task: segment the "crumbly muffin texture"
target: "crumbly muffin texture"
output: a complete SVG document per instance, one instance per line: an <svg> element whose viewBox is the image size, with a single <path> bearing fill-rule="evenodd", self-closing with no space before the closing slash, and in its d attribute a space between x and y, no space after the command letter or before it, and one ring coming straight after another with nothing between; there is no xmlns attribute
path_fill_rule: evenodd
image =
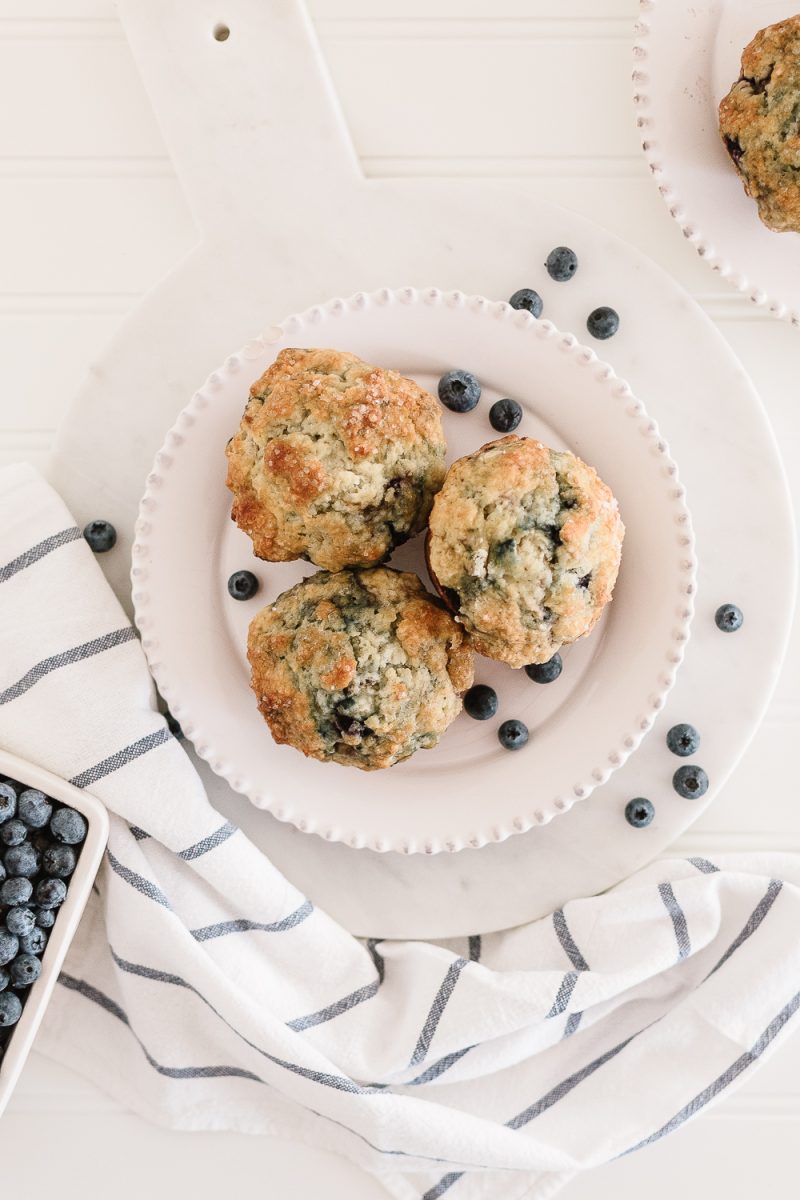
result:
<svg viewBox="0 0 800 1200"><path fill-rule="evenodd" d="M368 365L352 354L327 349L285 349L252 387L241 425L227 447L228 470L227 485L233 493L232 517L251 538L256 556L273 562L303 558L329 570L379 564L397 546L425 527L434 495L444 479L446 448L437 400L412 381L395 372Z"/></svg>
<svg viewBox="0 0 800 1200"><path fill-rule="evenodd" d="M433 506L427 545L429 568L435 585L468 633L476 651L515 667L547 661L563 646L590 632L611 596L619 568L624 529L613 494L592 469L570 453L551 450L536 440L509 435L453 463Z"/></svg>
<svg viewBox="0 0 800 1200"><path fill-rule="evenodd" d="M759 31L742 53L740 77L720 103L719 112L721 136L747 192L756 201L761 221L774 231L800 231L800 19L798 15Z"/></svg>
<svg viewBox="0 0 800 1200"><path fill-rule="evenodd" d="M260 709L277 743L288 743L310 757L371 770L388 767L413 754L417 749L433 747L461 709L461 694L473 683L473 656L465 634L439 600L428 593L417 576L380 567L370 570L322 571L300 582L256 615L249 628L248 656L252 671L251 684Z"/></svg>

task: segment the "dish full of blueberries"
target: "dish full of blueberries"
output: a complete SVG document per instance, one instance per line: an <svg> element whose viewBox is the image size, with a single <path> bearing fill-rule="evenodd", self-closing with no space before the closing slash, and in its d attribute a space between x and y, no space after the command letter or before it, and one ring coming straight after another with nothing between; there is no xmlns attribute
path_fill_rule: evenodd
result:
<svg viewBox="0 0 800 1200"><path fill-rule="evenodd" d="M66 899L88 832L87 819L78 811L12 779L0 775L0 1065L35 984L42 972L42 962L62 905Z"/></svg>

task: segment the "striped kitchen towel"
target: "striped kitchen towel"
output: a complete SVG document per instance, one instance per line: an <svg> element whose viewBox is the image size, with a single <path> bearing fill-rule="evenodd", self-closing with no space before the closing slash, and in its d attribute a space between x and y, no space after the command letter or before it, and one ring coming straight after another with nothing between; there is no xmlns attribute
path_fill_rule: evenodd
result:
<svg viewBox="0 0 800 1200"><path fill-rule="evenodd" d="M505 932L441 944L357 940L304 898L238 830L211 807L188 754L158 713L144 657L128 621L59 497L27 467L0 472L0 744L94 792L111 812L111 837L98 883L40 1034L39 1048L95 1080L128 1107L164 1125L186 1130L228 1129L294 1138L350 1157L377 1175L397 1200L510 1200L551 1195L575 1173L643 1148L670 1133L746 1077L800 1020L800 861L790 855L677 860L652 865L601 897L575 899L548 918Z"/></svg>

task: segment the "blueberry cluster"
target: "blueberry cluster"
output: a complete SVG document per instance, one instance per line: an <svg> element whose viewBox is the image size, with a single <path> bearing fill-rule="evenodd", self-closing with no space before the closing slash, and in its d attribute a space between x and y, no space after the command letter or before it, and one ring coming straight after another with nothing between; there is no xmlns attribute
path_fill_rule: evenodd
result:
<svg viewBox="0 0 800 1200"><path fill-rule="evenodd" d="M465 712L474 719L482 721L490 719L496 715L498 708L498 696L493 688L484 684L476 684L466 692L463 703ZM514 751L523 748L529 741L529 729L520 719L513 718L502 722L497 731L498 739L503 748ZM542 684L552 683L560 676L563 666L560 654L555 654L551 660L542 664L532 664L525 667L525 672L532 681Z"/></svg>
<svg viewBox="0 0 800 1200"><path fill-rule="evenodd" d="M0 1060L22 1011L30 986L39 978L43 953L58 910L67 895L68 881L74 871L87 831L87 822L80 813L51 799L41 792L0 776Z"/></svg>
<svg viewBox="0 0 800 1200"><path fill-rule="evenodd" d="M567 282L573 278L578 269L578 257L570 247L560 246L552 250L548 256L544 265L551 279L557 282ZM588 332L597 340L606 340L616 334L619 328L620 320L618 313L610 306L600 306L592 311L587 318L586 325ZM527 311L537 319L541 316L544 306L542 298L537 291L529 287L523 287L514 292L508 301L512 308Z"/></svg>
<svg viewBox="0 0 800 1200"><path fill-rule="evenodd" d="M464 695L464 710L473 719L482 721L491 719L498 711L498 699L496 691L488 685L476 684ZM512 718L502 722L497 731L498 740L505 749L513 751L523 748L529 740L529 731L525 723L520 720Z"/></svg>

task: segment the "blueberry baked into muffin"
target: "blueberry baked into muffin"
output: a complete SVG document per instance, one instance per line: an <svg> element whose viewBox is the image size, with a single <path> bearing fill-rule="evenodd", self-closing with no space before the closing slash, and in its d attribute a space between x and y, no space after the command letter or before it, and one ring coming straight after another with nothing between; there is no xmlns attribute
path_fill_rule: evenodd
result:
<svg viewBox="0 0 800 1200"><path fill-rule="evenodd" d="M285 349L252 387L241 425L227 447L228 470L227 485L233 494L232 517L251 538L256 556L273 562L303 558L331 571L350 566L373 566L386 559L394 548L425 527L433 499L445 476L445 443L437 401L417 384L395 372L366 364L353 354L327 349Z"/></svg>
<svg viewBox="0 0 800 1200"><path fill-rule="evenodd" d="M252 669L251 686L276 742L290 744L310 757L371 770L389 767L422 748L432 748L461 710L461 696L473 681L473 656L464 631L437 598L429 595L416 575L383 568L316 573L282 594L253 619L248 633L248 658Z"/></svg>
<svg viewBox="0 0 800 1200"><path fill-rule="evenodd" d="M437 590L462 624L477 652L515 667L546 662L563 646L590 632L611 596L619 568L624 529L613 494L592 469L570 453L551 450L535 440L508 435L453 463L435 500L430 519L427 552L430 573Z"/></svg>
<svg viewBox="0 0 800 1200"><path fill-rule="evenodd" d="M720 131L724 143L748 194L756 201L760 218L767 227L776 231L800 231L800 19L798 15L759 31L742 53L741 74L719 106Z"/></svg>

